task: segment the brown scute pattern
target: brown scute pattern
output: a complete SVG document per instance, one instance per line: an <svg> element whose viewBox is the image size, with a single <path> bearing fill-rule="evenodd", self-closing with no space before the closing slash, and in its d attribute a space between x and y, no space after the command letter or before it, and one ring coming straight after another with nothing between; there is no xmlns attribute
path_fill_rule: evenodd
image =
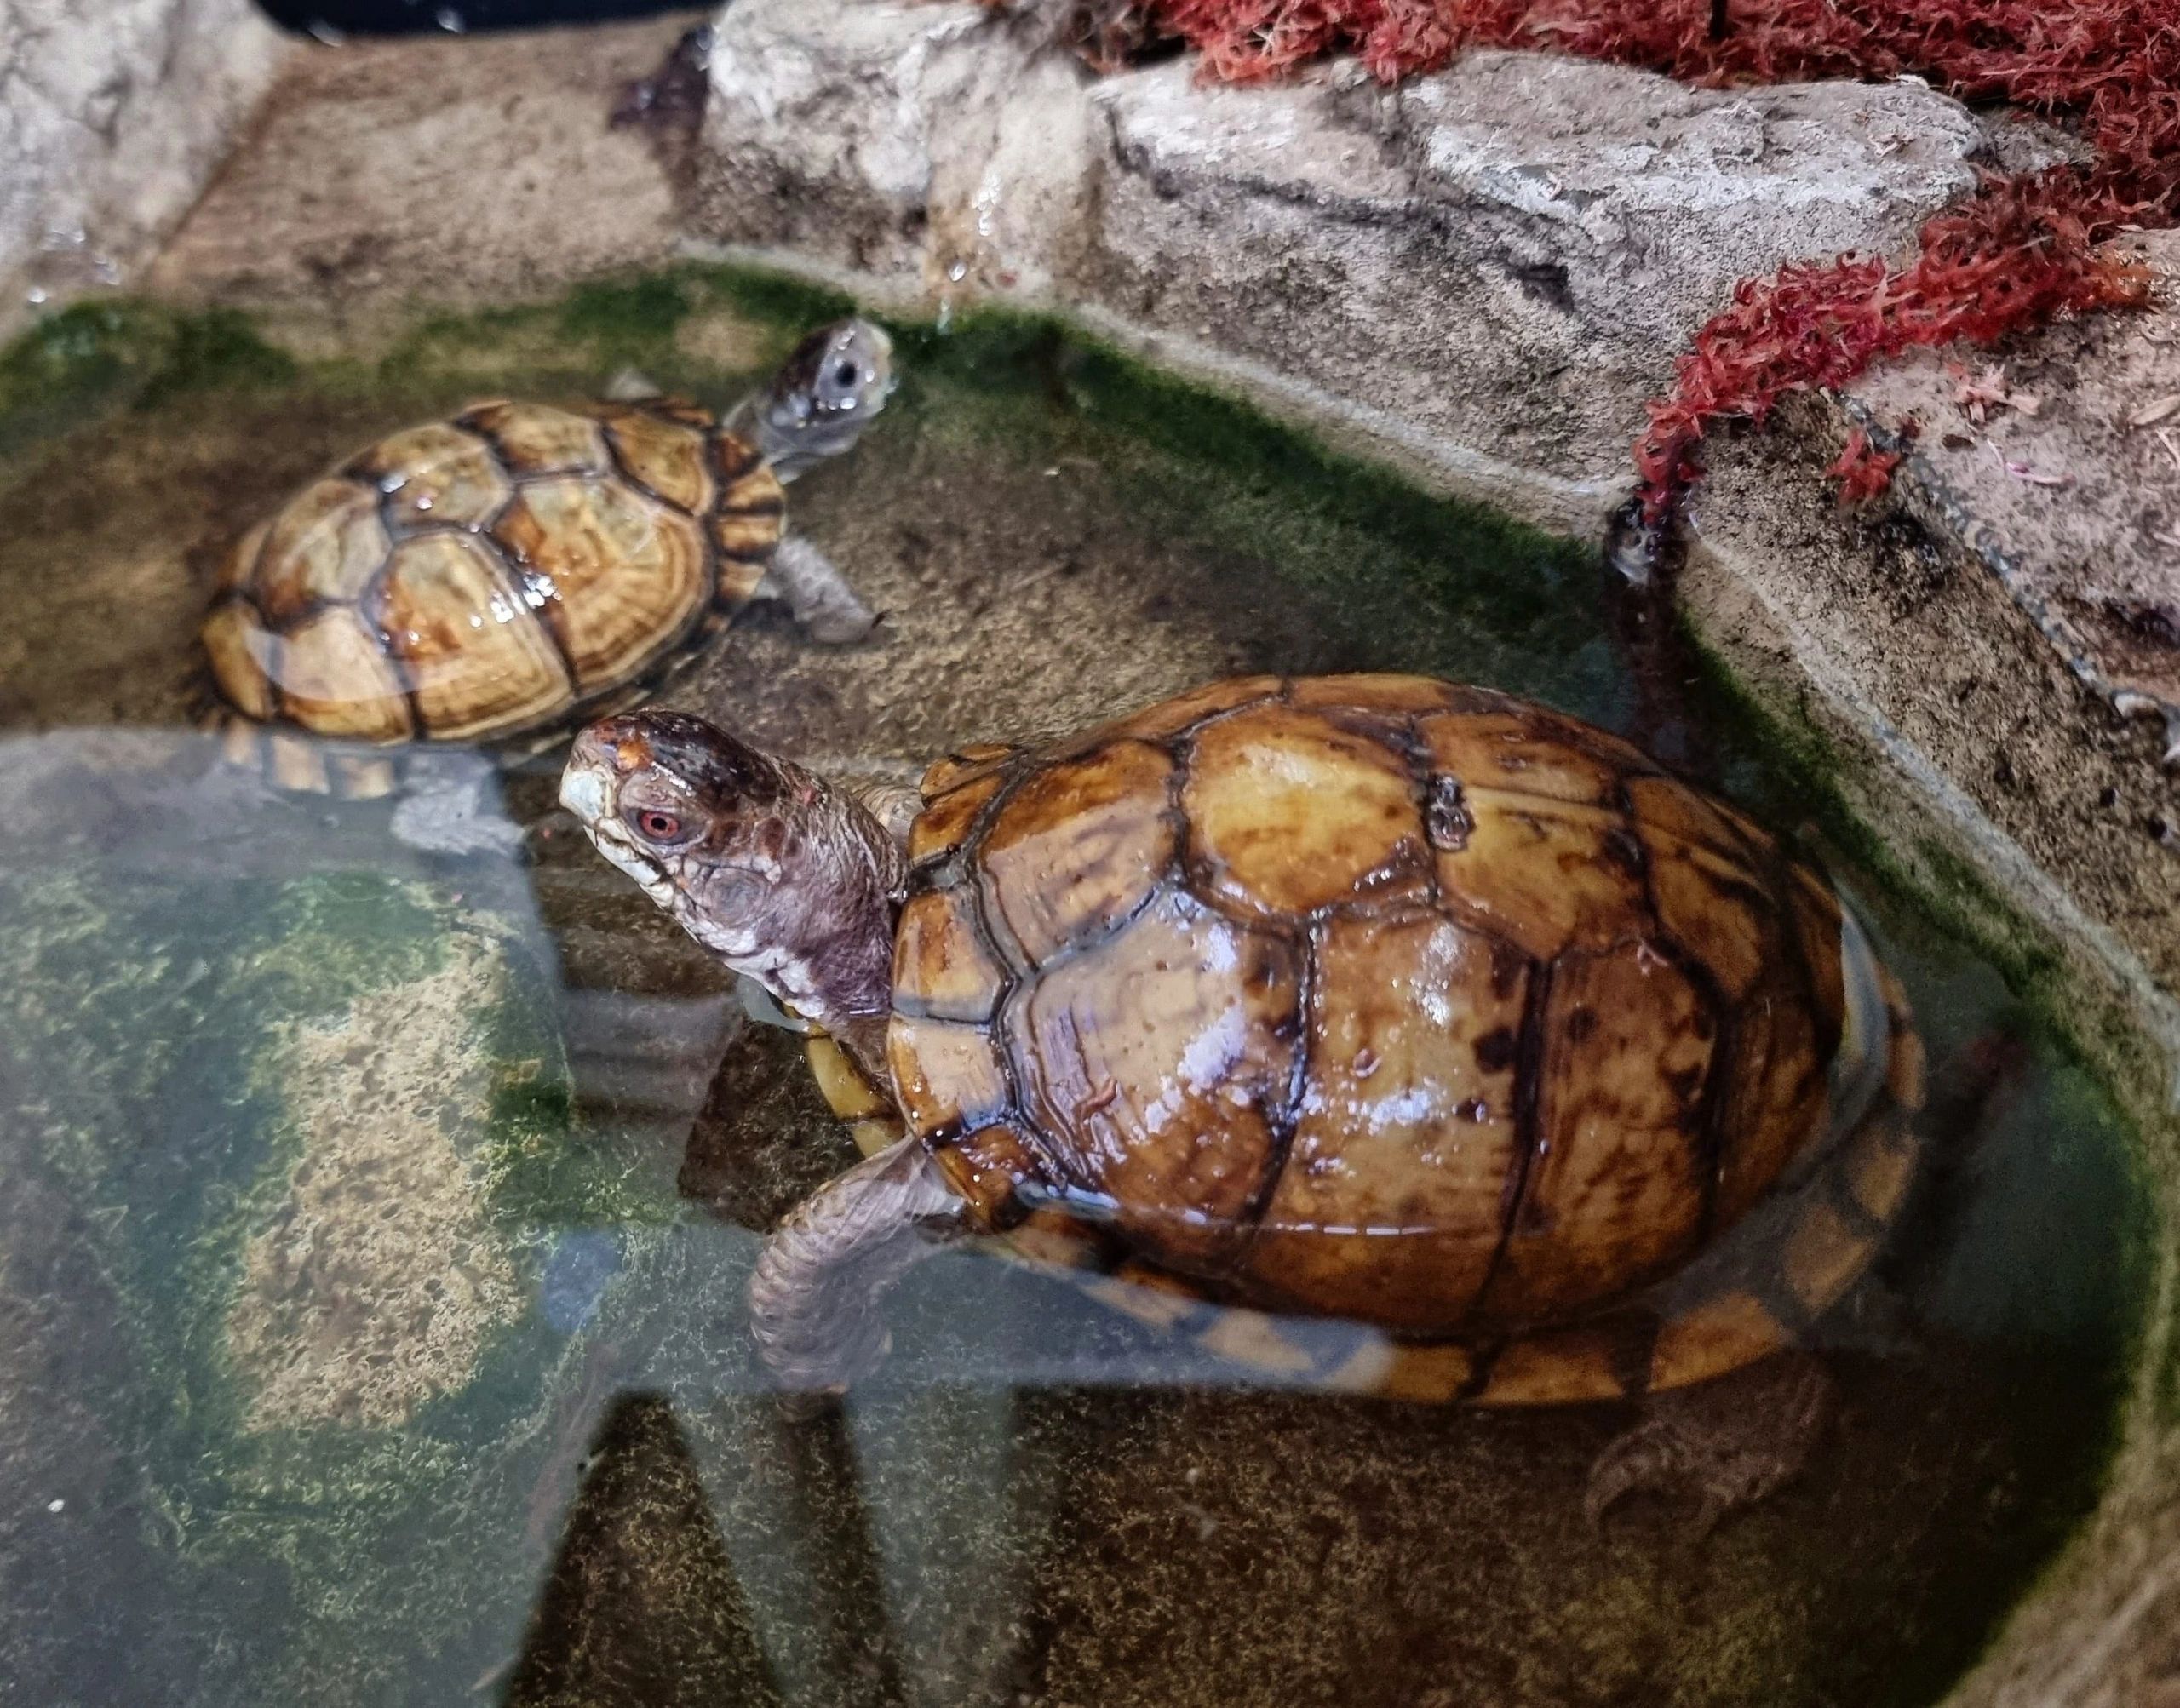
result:
<svg viewBox="0 0 2180 1708"><path fill-rule="evenodd" d="M349 473L374 484L383 496L386 518L399 530L456 526L478 529L488 524L512 495L512 479L485 439L442 421L397 433L353 461Z"/></svg>
<svg viewBox="0 0 2180 1708"><path fill-rule="evenodd" d="M978 1023L987 1023L997 1008L1004 972L981 942L963 891L922 893L911 898L903 908L896 934L894 994L896 1015Z"/></svg>
<svg viewBox="0 0 2180 1708"><path fill-rule="evenodd" d="M1285 1167L1264 1212L1247 1271L1285 1303L1321 1313L1372 1317L1393 1328L1429 1328L1465 1320L1483 1289L1498 1245L1507 1179L1519 1161L1516 1050L1530 980L1526 959L1427 908L1329 919L1316 946L1322 998L1313 1007L1307 1078Z"/></svg>
<svg viewBox="0 0 2180 1708"><path fill-rule="evenodd" d="M1569 952L1552 966L1535 1075L1536 1145L1517 1194L1503 1255L1478 1315L1501 1326L1558 1319L1600 1304L1665 1272L1691 1252L1705 1215L1699 1121L1717 1023L1691 980L1645 943L1636 941L1602 954Z"/></svg>
<svg viewBox="0 0 2180 1708"><path fill-rule="evenodd" d="M1122 737L1155 742L1169 739L1210 718L1280 694L1283 685L1279 677L1262 675L1223 680L1189 691L1111 722L1062 750L1081 750Z"/></svg>
<svg viewBox="0 0 2180 1708"><path fill-rule="evenodd" d="M1785 1343L1786 1328L1738 1282L1661 1322L1619 1309L1742 1216L1826 1130L1825 1070L1839 1033L1839 912L1827 888L1743 820L1669 780L1619 739L1500 695L1413 679L1255 679L1214 685L1037 754L1002 746L965 750L932 766L911 842L916 873L898 943L894 1064L911 1120L989 1220L1024 1180L1087 1217L1149 1277L1258 1305L1356 1315L1404 1334L1452 1338L1383 1355L1356 1383L1505 1405L1606 1396L1710 1376ZM1839 1153L1877 1223L1896 1213L1913 1155L1871 1138ZM1827 1287L1867 1259L1808 1229L1798 1249ZM1783 1249L1755 1258L1781 1299L1795 1296ZM1578 1327L1605 1311L1620 1328Z"/></svg>
<svg viewBox="0 0 2180 1708"><path fill-rule="evenodd" d="M1648 926L1641 845L1623 815L1615 811L1479 788L1464 792L1472 827L1461 847L1441 849L1435 858L1439 891L1475 926L1510 941L1535 960L1548 960L1571 950L1593 952L1630 939Z"/></svg>
<svg viewBox="0 0 2180 1708"><path fill-rule="evenodd" d="M935 1138L951 1137L998 1120L1008 1113L1009 1091L989 1038L978 1027L928 1019L914 1019L897 1014L890 1023L888 1035L889 1063L904 1114L918 1132Z"/></svg>
<svg viewBox="0 0 2180 1708"><path fill-rule="evenodd" d="M533 725L571 702L572 688L564 662L497 553L475 536L443 532L416 536L399 545L367 612L410 684L420 723L431 734L443 739L479 738Z"/></svg>
<svg viewBox="0 0 2180 1708"><path fill-rule="evenodd" d="M268 519L250 529L222 555L215 579L212 600L215 604L249 591L256 572L266 540L272 524Z"/></svg>
<svg viewBox="0 0 2180 1708"><path fill-rule="evenodd" d="M568 411L535 404L497 402L474 406L459 418L459 424L488 439L508 472L519 478L550 474L604 474L611 467L600 426L593 420Z"/></svg>
<svg viewBox="0 0 2180 1708"><path fill-rule="evenodd" d="M329 609L291 629L282 639L278 675L284 711L295 722L327 735L376 743L402 740L412 731L411 718L403 681L353 608L343 606Z"/></svg>
<svg viewBox="0 0 2180 1708"><path fill-rule="evenodd" d="M754 450L692 405L660 402L580 411L496 400L387 437L302 490L228 553L202 635L221 696L244 717L358 742L520 737L638 696L677 655L689 652L753 594L785 524L783 489Z"/></svg>
<svg viewBox="0 0 2180 1708"><path fill-rule="evenodd" d="M702 433L636 409L607 415L605 430L621 467L632 478L660 498L693 515L708 507L714 484L705 456L706 439Z"/></svg>
<svg viewBox="0 0 2180 1708"><path fill-rule="evenodd" d="M1277 1157L1275 1133L1294 1081L1299 967L1292 945L1237 926L1171 891L1094 954L1061 960L1023 989L1003 1017L1035 1130L1061 1145L1048 1159L1070 1187L1113 1201L1115 1223L1143 1247L1183 1272L1214 1276L1229 1270Z"/></svg>
<svg viewBox="0 0 2180 1708"><path fill-rule="evenodd" d="M1730 1060L1721 1082L1720 1131L1734 1137L1721 1161L1714 1212L1718 1229L1730 1227L1758 1202L1807 1145L1821 1141L1830 1130L1827 1086L1810 1006L1781 977L1775 976L1736 1004L1731 1020Z"/></svg>
<svg viewBox="0 0 2180 1708"><path fill-rule="evenodd" d="M1480 698L1478 691L1460 689L1435 679L1389 673L1385 674L1343 674L1298 679L1292 684L1286 696L1288 704L1305 710L1382 712L1397 714L1426 714L1443 712Z"/></svg>
<svg viewBox="0 0 2180 1708"><path fill-rule="evenodd" d="M1020 1188L1041 1179L1041 1164L1030 1138L1016 1126L997 1121L961 1135L938 1152L938 1161L950 1184L967 1200L973 1217L986 1226L1002 1228L1016 1220ZM1041 1212L1018 1228L1016 1244L1041 1260L1074 1264L1087 1262L1095 1242L1081 1224L1060 1214Z"/></svg>
<svg viewBox="0 0 2180 1708"><path fill-rule="evenodd" d="M962 844L981 811L999 792L1004 779L995 773L984 773L932 801L912 827L909 848L911 862L919 865L949 854Z"/></svg>
<svg viewBox="0 0 2180 1708"><path fill-rule="evenodd" d="M706 552L694 522L620 481L563 476L529 481L496 524L491 534L522 568L525 597L542 617L573 673L577 693L588 696L637 676L678 643L703 611L710 593Z"/></svg>
<svg viewBox="0 0 2180 1708"><path fill-rule="evenodd" d="M294 499L267 530L256 563L261 566L250 592L268 625L280 630L328 603L353 603L382 565L392 543L379 516L378 496L373 489L353 481L330 479L313 483Z"/></svg>
<svg viewBox="0 0 2180 1708"><path fill-rule="evenodd" d="M1515 708L1423 719L1417 726L1435 771L1460 779L1466 790L1493 790L1509 796L1528 795L1592 807L1609 807L1616 803L1625 771L1539 728L1535 720Z"/></svg>
<svg viewBox="0 0 2180 1708"><path fill-rule="evenodd" d="M1189 859L1211 895L1251 915L1290 917L1340 903L1426 894L1430 885L1429 854L1414 774L1397 752L1317 712L1299 712L1282 702L1235 712L1196 732L1181 803L1189 827Z"/></svg>
<svg viewBox="0 0 2180 1708"><path fill-rule="evenodd" d="M203 624L200 635L215 683L223 696L245 716L262 721L274 716L277 707L270 676L277 670L278 641L258 621L253 609L237 599L217 605Z"/></svg>
<svg viewBox="0 0 2180 1708"><path fill-rule="evenodd" d="M1023 750L1012 743L976 743L940 759L927 767L921 781L921 789L927 801L935 800L939 795L957 789L967 783L992 776L1005 762L1017 756Z"/></svg>
<svg viewBox="0 0 2180 1708"><path fill-rule="evenodd" d="M1041 771L1018 788L985 830L980 852L989 901L1030 962L1041 965L1068 946L1103 935L1141 906L1173 860L1178 840L1168 808L1168 786L1174 764L1162 751L1140 742L1122 741Z"/></svg>

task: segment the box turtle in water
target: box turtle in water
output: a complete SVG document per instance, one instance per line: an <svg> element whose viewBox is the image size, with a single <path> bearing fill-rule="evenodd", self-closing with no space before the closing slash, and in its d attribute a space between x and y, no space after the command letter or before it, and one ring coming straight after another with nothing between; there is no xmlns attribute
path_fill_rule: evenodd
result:
<svg viewBox="0 0 2180 1708"><path fill-rule="evenodd" d="M385 749L432 742L535 743L591 714L644 698L754 598L782 597L817 640L845 643L866 634L875 619L817 547L786 533L783 484L816 461L849 450L882 407L894 382L890 341L874 324L849 319L806 338L768 386L721 421L689 404L662 398L568 409L498 400L385 438L306 489L239 541L227 557L203 633L230 754L287 787L362 796L390 792L398 778Z"/></svg>
<svg viewBox="0 0 2180 1708"><path fill-rule="evenodd" d="M1922 1055L1899 987L1827 882L1735 811L1674 779L1626 742L1506 695L1401 676L1226 680L1045 748L974 748L932 765L904 828L806 771L687 716L643 713L601 721L577 738L561 792L599 848L698 939L825 1032L812 1052L833 1103L878 1150L790 1214L765 1250L750 1290L759 1345L784 1387L835 1390L870 1367L886 1344L875 1292L944 1228L1001 1235L1027 1253L1097 1269L1104 1295L1192 1328L1213 1345L1341 1389L1504 1405L1637 1397L1699 1383L1787 1349L1870 1263L1913 1178ZM1367 1325L1332 1358L1293 1350L1271 1313Z"/></svg>

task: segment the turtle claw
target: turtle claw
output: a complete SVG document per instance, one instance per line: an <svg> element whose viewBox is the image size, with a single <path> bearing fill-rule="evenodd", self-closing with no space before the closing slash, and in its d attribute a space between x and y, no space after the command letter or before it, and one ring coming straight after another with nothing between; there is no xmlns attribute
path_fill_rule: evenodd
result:
<svg viewBox="0 0 2180 1708"><path fill-rule="evenodd" d="M1697 1507L1687 1529L1691 1539L1703 1539L1727 1516L1767 1498L1802 1470L1828 1421L1834 1396L1831 1378L1814 1357L1788 1355L1695 1387L1656 1396L1648 1402L1645 1417L1604 1447L1592 1466L1583 1505L1591 1526L1601 1528L1609 1511L1625 1497L1641 1492L1693 1496Z"/></svg>

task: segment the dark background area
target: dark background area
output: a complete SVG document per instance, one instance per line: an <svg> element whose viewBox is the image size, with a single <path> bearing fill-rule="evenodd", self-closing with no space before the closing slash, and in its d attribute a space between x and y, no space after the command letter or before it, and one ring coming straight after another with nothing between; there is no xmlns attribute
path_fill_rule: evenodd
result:
<svg viewBox="0 0 2180 1708"><path fill-rule="evenodd" d="M446 30L450 26L465 30L486 30L645 16L689 8L691 0L260 0L267 15L278 25L290 31L329 30L346 34L396 34Z"/></svg>

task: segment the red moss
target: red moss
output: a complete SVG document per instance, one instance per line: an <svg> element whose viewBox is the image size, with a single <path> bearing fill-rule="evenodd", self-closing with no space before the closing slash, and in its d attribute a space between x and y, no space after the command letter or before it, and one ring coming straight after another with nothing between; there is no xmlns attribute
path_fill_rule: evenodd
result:
<svg viewBox="0 0 2180 1708"><path fill-rule="evenodd" d="M2094 164L1988 180L1964 203L1925 224L1913 259L1900 266L1850 255L1740 283L1728 307L1699 330L1634 449L1648 516L1661 519L1697 472L1694 449L1711 424L1732 417L1759 421L1789 393L1844 385L1873 361L1922 344L1986 343L2066 312L2143 303L2147 278L2102 246L2124 228L2180 225L2180 4L2156 0L1733 0L1724 36L1712 37L1709 0L1156 0L1159 22L1202 50L1203 75L1231 80L1264 79L1327 52L1353 51L1384 80L1434 67L1466 46L1532 47L1653 69L1707 85L1919 74L1965 100L1999 100L2075 122L2099 153ZM1880 473L1858 461L1845 473L1862 488Z"/></svg>
<svg viewBox="0 0 2180 1708"><path fill-rule="evenodd" d="M1840 482L1840 499L1843 503L1879 495L1889 486L1892 471L1902 459L1902 452L1876 450L1870 443L1863 427L1853 427L1839 457L1825 472Z"/></svg>

